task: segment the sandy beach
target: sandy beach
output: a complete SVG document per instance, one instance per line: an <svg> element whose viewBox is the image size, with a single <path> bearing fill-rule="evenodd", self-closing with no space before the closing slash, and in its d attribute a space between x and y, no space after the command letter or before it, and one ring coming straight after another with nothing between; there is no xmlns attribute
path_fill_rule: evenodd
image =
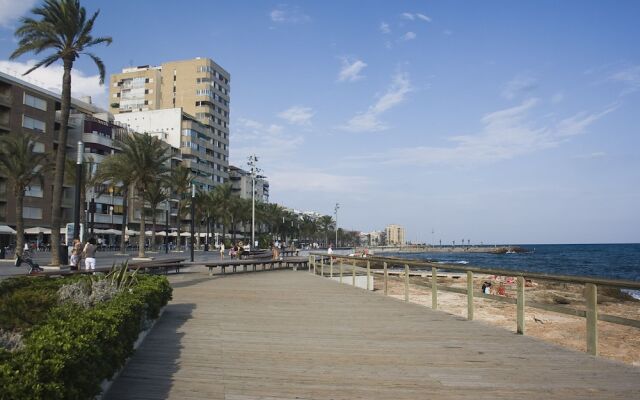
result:
<svg viewBox="0 0 640 400"><path fill-rule="evenodd" d="M525 334L581 352L586 350L586 320L582 318L529 307L525 307ZM599 321L598 325L599 339L599 356L608 358L640 367L640 329ZM565 307L584 310L585 308L581 285L564 284L536 281L533 287L526 287L526 301L560 305ZM481 298L475 298L474 320L502 327L516 333L516 305ZM598 313L640 320L640 301L620 298L615 292L599 288ZM439 310L466 318L467 312L465 295L439 290L438 295L438 306ZM431 289L420 284L428 280L412 276L410 287L410 301L431 308ZM516 298L516 284L506 277L480 276L473 281L479 292L483 281L492 281L495 289L503 282L506 296ZM389 277L389 295L395 298L404 299L404 282L399 277ZM452 273L451 277L438 278L438 284L462 288L466 288L466 276ZM381 276L375 276L375 290L383 293L383 280Z"/></svg>

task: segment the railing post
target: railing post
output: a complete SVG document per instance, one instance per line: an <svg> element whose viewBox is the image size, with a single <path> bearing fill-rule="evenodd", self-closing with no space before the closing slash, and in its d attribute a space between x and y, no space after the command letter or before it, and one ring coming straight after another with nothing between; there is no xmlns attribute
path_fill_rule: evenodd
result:
<svg viewBox="0 0 640 400"><path fill-rule="evenodd" d="M474 318L474 304L473 281L473 272L471 271L467 271L467 295L468 311L467 316L468 320L473 320Z"/></svg>
<svg viewBox="0 0 640 400"><path fill-rule="evenodd" d="M598 337L597 322L598 318L597 301L597 285L588 282L585 286L585 298L587 307L586 312L587 347L587 352L592 355L597 356L598 354Z"/></svg>
<svg viewBox="0 0 640 400"><path fill-rule="evenodd" d="M355 260L351 263L353 264L352 269L352 286L356 287L356 262Z"/></svg>
<svg viewBox="0 0 640 400"><path fill-rule="evenodd" d="M324 276L324 256L320 257L320 273L323 278Z"/></svg>
<svg viewBox="0 0 640 400"><path fill-rule="evenodd" d="M524 335L525 333L525 308L524 310L525 302L525 278L522 276L518 276L517 279L517 333Z"/></svg>
<svg viewBox="0 0 640 400"><path fill-rule="evenodd" d="M311 254L309 254L308 259L308 264L309 268L308 271L311 272L312 261L313 257Z"/></svg>
<svg viewBox="0 0 640 400"><path fill-rule="evenodd" d="M342 259L339 266L340 282L341 283L343 283L343 263Z"/></svg>
<svg viewBox="0 0 640 400"><path fill-rule="evenodd" d="M367 260L367 282L366 286L367 290L370 290L370 279L371 275L370 268L370 262L371 261Z"/></svg>
<svg viewBox="0 0 640 400"><path fill-rule="evenodd" d="M386 262L383 263L384 273L384 294L385 296L388 295L388 267Z"/></svg>
<svg viewBox="0 0 640 400"><path fill-rule="evenodd" d="M316 275L317 275L316 266L316 257L317 256L313 255L313 274Z"/></svg>
<svg viewBox="0 0 640 400"><path fill-rule="evenodd" d="M404 298L405 302L409 302L409 265L407 264L405 264L405 288Z"/></svg>
<svg viewBox="0 0 640 400"><path fill-rule="evenodd" d="M330 278L333 278L333 257L330 257Z"/></svg>
<svg viewBox="0 0 640 400"><path fill-rule="evenodd" d="M437 297L437 268L432 266L431 293L432 291L432 309L437 309L438 302Z"/></svg>

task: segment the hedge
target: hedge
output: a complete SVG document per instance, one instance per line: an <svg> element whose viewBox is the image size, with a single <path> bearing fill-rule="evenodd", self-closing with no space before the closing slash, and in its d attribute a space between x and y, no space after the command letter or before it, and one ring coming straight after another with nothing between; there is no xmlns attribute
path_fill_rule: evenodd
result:
<svg viewBox="0 0 640 400"><path fill-rule="evenodd" d="M24 348L9 355L0 353L0 399L89 399L100 393L100 384L104 379L108 379L123 366L125 361L133 352L133 346L146 320L157 318L161 309L171 298L172 289L164 276L138 276L138 284L120 293L111 300L89 309L70 304L52 308L46 322L31 329L24 339Z"/></svg>

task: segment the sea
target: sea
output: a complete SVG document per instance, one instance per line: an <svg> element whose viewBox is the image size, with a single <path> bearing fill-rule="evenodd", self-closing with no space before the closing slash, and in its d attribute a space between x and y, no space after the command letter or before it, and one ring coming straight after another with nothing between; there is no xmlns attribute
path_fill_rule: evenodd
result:
<svg viewBox="0 0 640 400"><path fill-rule="evenodd" d="M640 244L522 244L517 246L526 249L526 253L497 254L462 252L447 253L439 252L402 253L384 253L389 256L425 260L445 264L462 264L472 266L564 275L640 281ZM624 290L640 300L640 291L635 290L631 291Z"/></svg>

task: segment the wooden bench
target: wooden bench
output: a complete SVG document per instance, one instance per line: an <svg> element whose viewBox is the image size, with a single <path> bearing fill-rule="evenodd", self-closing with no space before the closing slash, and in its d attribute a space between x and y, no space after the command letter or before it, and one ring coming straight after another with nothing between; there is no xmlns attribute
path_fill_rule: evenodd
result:
<svg viewBox="0 0 640 400"><path fill-rule="evenodd" d="M251 268L253 272L259 271L257 266L261 265L262 267L261 271L286 268L297 266L302 266L308 263L307 257L300 257L295 259L283 259L279 260L265 259L230 260L220 260L202 263L194 263L194 264L207 266L209 270L209 275L213 275L214 268L220 268L223 275L227 273L226 268L232 268L234 273L239 272L237 267L242 267L242 272L248 272L248 268Z"/></svg>

